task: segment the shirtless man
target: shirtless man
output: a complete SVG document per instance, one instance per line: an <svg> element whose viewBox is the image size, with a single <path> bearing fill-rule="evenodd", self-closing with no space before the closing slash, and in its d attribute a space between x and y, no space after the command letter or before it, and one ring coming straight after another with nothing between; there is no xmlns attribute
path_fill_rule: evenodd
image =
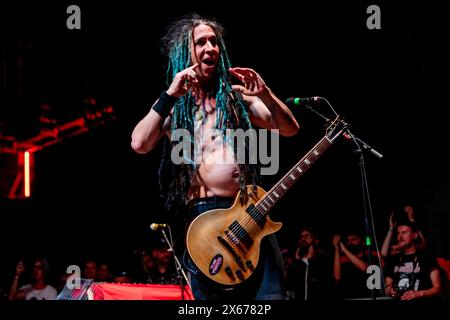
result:
<svg viewBox="0 0 450 320"><path fill-rule="evenodd" d="M222 37L222 29L219 23L194 15L174 22L164 39L168 46L170 85L153 106L149 113L138 123L132 134L132 148L139 153L146 153L153 149L160 139L166 134L170 139L174 129L187 129L194 134L194 142L200 151L195 154L187 190L174 191L175 197L184 192L184 203L189 203L191 212L194 216L211 209L231 206L233 198L238 192L246 178L243 174L241 166L236 163L234 151L214 129L232 128L250 129L252 124L269 130L277 129L282 136L293 136L299 131L299 125L286 105L277 98L258 73L248 68L231 68ZM199 273L191 263L187 265L191 278L192 290L196 299L219 299L233 296L229 293L233 291L242 298L244 293L248 298L265 299L283 299L281 257L276 241L274 237L261 244L261 252L266 247L269 252L261 258L262 270L260 276L251 276L254 280L240 290L220 287ZM232 85L230 79L232 75L240 84ZM272 275L268 270L275 269L280 272ZM275 268L270 266L270 262L278 264ZM178 183L174 187L184 184Z"/></svg>

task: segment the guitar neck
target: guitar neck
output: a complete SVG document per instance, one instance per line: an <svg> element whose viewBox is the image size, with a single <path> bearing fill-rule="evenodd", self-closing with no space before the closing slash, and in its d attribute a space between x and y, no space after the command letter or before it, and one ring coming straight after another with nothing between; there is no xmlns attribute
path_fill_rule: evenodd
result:
<svg viewBox="0 0 450 320"><path fill-rule="evenodd" d="M293 185L310 167L331 145L332 141L325 135L291 170L284 175L282 179L269 190L258 202L255 206L260 214L266 215L275 204Z"/></svg>

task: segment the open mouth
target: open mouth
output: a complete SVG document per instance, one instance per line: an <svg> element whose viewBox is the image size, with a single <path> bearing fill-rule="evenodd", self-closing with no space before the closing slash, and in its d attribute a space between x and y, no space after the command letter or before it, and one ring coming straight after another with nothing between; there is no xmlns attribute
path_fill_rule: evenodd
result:
<svg viewBox="0 0 450 320"><path fill-rule="evenodd" d="M202 62L209 67L213 67L215 64L215 60L212 58L207 58L202 61Z"/></svg>

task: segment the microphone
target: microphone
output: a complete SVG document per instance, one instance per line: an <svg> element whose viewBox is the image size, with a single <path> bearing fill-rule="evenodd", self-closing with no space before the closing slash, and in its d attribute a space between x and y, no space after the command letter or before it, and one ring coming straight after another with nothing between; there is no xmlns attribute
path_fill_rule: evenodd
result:
<svg viewBox="0 0 450 320"><path fill-rule="evenodd" d="M291 97L287 99L286 99L285 103L290 105L294 105L297 106L314 102L318 102L321 98L322 97L315 96L313 97L308 97L304 98L298 97Z"/></svg>
<svg viewBox="0 0 450 320"><path fill-rule="evenodd" d="M153 223L150 225L150 229L153 231L156 231L166 227L169 225L165 224Z"/></svg>

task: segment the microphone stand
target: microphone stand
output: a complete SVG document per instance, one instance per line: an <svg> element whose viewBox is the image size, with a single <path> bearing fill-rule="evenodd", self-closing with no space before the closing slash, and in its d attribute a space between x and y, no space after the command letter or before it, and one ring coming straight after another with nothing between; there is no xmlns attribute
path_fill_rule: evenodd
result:
<svg viewBox="0 0 450 320"><path fill-rule="evenodd" d="M364 220L365 232L365 242L367 249L367 261L369 266L372 265L372 247L371 228L373 233L377 253L379 257L379 252L376 240L375 232L373 222L373 214L367 178L367 173L362 148L370 151L376 156L380 159L384 156L378 152L353 134L352 134L348 128L346 131L347 136L355 143L356 147L355 152L359 154L359 161L358 161L360 168L361 183L363 200ZM384 289L384 279L380 257L379 259L379 264L381 272L382 284L383 282L382 289ZM370 291L372 300L376 300L375 294L375 290L372 288Z"/></svg>
<svg viewBox="0 0 450 320"><path fill-rule="evenodd" d="M182 267L180 262L177 257L175 253L174 247L171 240L170 242L164 230L165 229L161 229L162 234L164 237L169 246L169 247L172 252L174 259L178 278L180 283L181 295L182 300L185 300L185 287L183 283L181 274L182 274L188 286L191 287L190 281L189 280ZM171 235L170 226L168 226L169 228L170 238L172 239Z"/></svg>
<svg viewBox="0 0 450 320"><path fill-rule="evenodd" d="M313 113L314 113L320 117L325 120L326 123L330 122L330 119L325 116L319 112L317 111L309 105L307 104L304 105L307 110Z"/></svg>
<svg viewBox="0 0 450 320"><path fill-rule="evenodd" d="M372 265L372 248L371 229L373 234L381 272L381 282L383 291L385 292L384 278L378 246L376 240L375 232L373 222L373 216L368 185L366 170L362 149L369 151L375 156L381 160L384 156L372 147L356 136L347 128L344 132L344 137L353 141L356 146L356 151L359 155L359 161L361 181L363 201L365 236L365 242L368 252L368 266ZM319 116L328 123L331 120L307 104L305 104L305 108L310 111ZM336 116L338 115L327 99L320 97L320 99L325 101ZM371 299L375 301L375 293L374 289L371 289Z"/></svg>

